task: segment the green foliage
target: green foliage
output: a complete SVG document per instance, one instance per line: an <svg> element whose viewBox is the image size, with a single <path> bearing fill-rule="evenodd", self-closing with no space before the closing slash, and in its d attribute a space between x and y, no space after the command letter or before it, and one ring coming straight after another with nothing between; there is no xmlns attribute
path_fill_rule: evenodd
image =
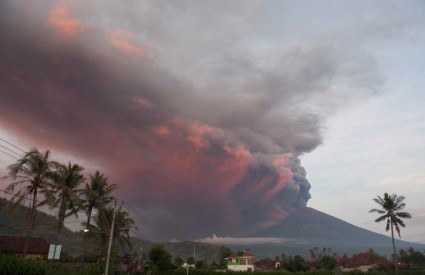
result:
<svg viewBox="0 0 425 275"><path fill-rule="evenodd" d="M188 257L186 261L187 263L191 265L195 264L195 260L193 256L189 257Z"/></svg>
<svg viewBox="0 0 425 275"><path fill-rule="evenodd" d="M318 247L314 247L314 248L309 250L310 257L311 261L311 265L317 268L324 269L333 269L336 265L336 260L331 257L330 256L331 252L331 248L329 248L323 247L321 251L320 251ZM332 263L335 262L334 264Z"/></svg>
<svg viewBox="0 0 425 275"><path fill-rule="evenodd" d="M173 262L177 267L181 267L184 263L184 261L180 256L176 256L178 257L175 257Z"/></svg>
<svg viewBox="0 0 425 275"><path fill-rule="evenodd" d="M130 231L134 226L134 220L130 218L128 213L120 207L115 212L115 219L113 233L113 239L119 243L122 248L128 247L131 248L130 235ZM109 241L109 233L111 229L114 213L114 208L105 208L99 211L94 217L94 222L96 226L92 225L93 231L104 232L102 233L94 233L93 236L96 240L96 237L100 242L102 250L106 251Z"/></svg>
<svg viewBox="0 0 425 275"><path fill-rule="evenodd" d="M388 193L385 193L383 199L379 196L373 199L382 209L372 209L368 212L373 213L377 213L383 216L378 217L375 221L376 222L386 221L386 231L393 230L393 226L395 228L400 238L401 237L400 232L400 226L405 227L404 222L400 219L405 218L411 219L411 214L407 212L400 212L407 205L403 202L405 198L404 196L397 196L396 194L388 195Z"/></svg>
<svg viewBox="0 0 425 275"><path fill-rule="evenodd" d="M46 263L41 261L34 260L30 260L7 255L3 254L0 254L0 274L17 275L25 274L30 275L42 275L47 274Z"/></svg>
<svg viewBox="0 0 425 275"><path fill-rule="evenodd" d="M322 257L319 262L319 267L320 269L324 269L331 270L335 268L337 264L336 260L332 257L328 255L326 255Z"/></svg>
<svg viewBox="0 0 425 275"><path fill-rule="evenodd" d="M220 260L220 266L224 266L226 265L226 261L225 258L229 257L231 253L231 252L230 248L223 246L221 246L219 250Z"/></svg>
<svg viewBox="0 0 425 275"><path fill-rule="evenodd" d="M152 267L156 268L157 269L161 272L169 270L171 267L171 261L172 257L170 253L161 245L160 244L156 244L151 247L151 248L149 252L149 259L151 263Z"/></svg>
<svg viewBox="0 0 425 275"><path fill-rule="evenodd" d="M400 261L404 263L407 263L413 266L422 268L425 267L425 255L419 251L417 251L413 248L412 247L406 250L402 249L399 250Z"/></svg>
<svg viewBox="0 0 425 275"><path fill-rule="evenodd" d="M15 163L8 166L8 175L0 178L0 180L11 180L5 191L13 193L10 203L20 206L28 196L31 196L32 201L31 206L28 210L27 229L30 232L34 227L38 204L37 200L39 193L43 194L46 201L50 201L52 198L51 184L52 186L52 177L60 164L49 159L50 155L49 151L42 153L35 149L34 149L24 154L23 158L18 159ZM21 186L19 190L15 193L15 189L19 186Z"/></svg>
<svg viewBox="0 0 425 275"><path fill-rule="evenodd" d="M291 272L294 272L305 271L309 270L309 266L307 265L305 261L301 256L297 255L296 256L292 258L288 258L284 263L284 268Z"/></svg>
<svg viewBox="0 0 425 275"><path fill-rule="evenodd" d="M90 175L90 182L86 184L85 188L83 189L81 194L84 202L84 206L86 210L86 214L87 218L86 227L90 229L92 212L95 209L99 211L105 208L108 204L112 202L113 198L111 194L117 187L115 184L108 184L108 177L98 171L96 171L94 175Z"/></svg>
<svg viewBox="0 0 425 275"><path fill-rule="evenodd" d="M82 208L82 201L79 195L80 190L78 188L85 180L82 172L84 168L76 164L71 165L70 161L67 166L62 164L53 175L53 180L52 191L55 198L53 202L49 203L51 208L58 208L58 225L57 229L59 233L62 230L65 219L66 218L74 214L77 218L78 211Z"/></svg>
<svg viewBox="0 0 425 275"><path fill-rule="evenodd" d="M201 261L196 261L195 266L197 269L203 269L207 268L207 265L205 261L199 260Z"/></svg>

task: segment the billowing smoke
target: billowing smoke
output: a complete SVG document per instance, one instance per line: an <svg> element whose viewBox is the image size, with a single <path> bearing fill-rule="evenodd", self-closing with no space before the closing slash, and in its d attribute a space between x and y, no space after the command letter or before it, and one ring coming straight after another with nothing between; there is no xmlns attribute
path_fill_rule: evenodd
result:
<svg viewBox="0 0 425 275"><path fill-rule="evenodd" d="M146 236L164 238L201 237L214 234L245 235L280 221L295 208L305 206L310 198L310 186L304 169L300 164L299 156L314 149L320 144L323 119L347 101L373 93L379 83L373 62L355 49L348 50L327 40L279 37L261 12L262 2L231 3L218 1L204 2L144 1L137 3L74 2L58 4L54 2L5 1L0 4L0 125L21 139L33 142L35 146L62 153L98 167L119 185L119 196L159 225L173 229L163 231L140 227Z"/></svg>

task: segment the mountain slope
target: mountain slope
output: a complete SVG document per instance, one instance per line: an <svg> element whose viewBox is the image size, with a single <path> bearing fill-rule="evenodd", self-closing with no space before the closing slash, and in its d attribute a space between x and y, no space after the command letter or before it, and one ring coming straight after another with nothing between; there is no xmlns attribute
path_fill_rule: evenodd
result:
<svg viewBox="0 0 425 275"><path fill-rule="evenodd" d="M332 248L334 252L347 253L356 253L364 251L371 248L378 252L389 255L391 250L391 238L387 236L375 233L348 223L344 221L309 207L305 207L296 210L280 223L266 229L260 231L253 235L256 237L279 237L288 240L282 245L280 245L282 249L292 248L294 250L307 249L315 247L328 247ZM414 247L421 250L425 248L425 245L400 240L396 240L397 249L402 248ZM268 248L264 245L257 247L263 251L270 250L275 250L276 245L270 245Z"/></svg>
<svg viewBox="0 0 425 275"><path fill-rule="evenodd" d="M346 243L361 242L361 243L365 242L370 244L375 243L379 244L383 241L387 241L388 237L375 233L353 225L334 217L314 209L306 207L307 208L301 208L296 210L284 220L280 223L257 233L258 236L277 237L283 237L293 239L297 239L321 241L342 242Z"/></svg>

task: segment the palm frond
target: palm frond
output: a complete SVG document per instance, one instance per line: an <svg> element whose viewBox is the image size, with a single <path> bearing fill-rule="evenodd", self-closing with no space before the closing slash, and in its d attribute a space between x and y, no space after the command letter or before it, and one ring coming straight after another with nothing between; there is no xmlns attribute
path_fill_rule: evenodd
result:
<svg viewBox="0 0 425 275"><path fill-rule="evenodd" d="M382 214L387 213L385 211L378 209L372 209L368 212L371 213L377 212L378 214Z"/></svg>
<svg viewBox="0 0 425 275"><path fill-rule="evenodd" d="M386 214L382 216L381 216L376 219L375 218L375 222L380 222L388 218L388 215Z"/></svg>
<svg viewBox="0 0 425 275"><path fill-rule="evenodd" d="M410 213L406 212L397 212L396 215L397 217L411 219L412 217Z"/></svg>

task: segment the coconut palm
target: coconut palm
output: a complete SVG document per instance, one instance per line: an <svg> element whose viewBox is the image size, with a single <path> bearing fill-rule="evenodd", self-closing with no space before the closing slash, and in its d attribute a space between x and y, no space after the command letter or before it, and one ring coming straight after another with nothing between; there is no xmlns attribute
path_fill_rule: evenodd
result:
<svg viewBox="0 0 425 275"><path fill-rule="evenodd" d="M118 187L114 184L108 184L108 178L102 173L96 171L94 175L90 175L90 182L86 184L85 188L82 191L82 197L83 199L87 217L86 228L90 228L91 222L92 213L95 208L98 211L106 207L107 204L113 200L112 191Z"/></svg>
<svg viewBox="0 0 425 275"><path fill-rule="evenodd" d="M32 149L19 159L13 164L7 167L8 171L8 175L1 178L2 181L7 179L13 181L6 187L6 191L14 193L11 199L11 202L17 205L22 203L29 196L31 196L31 202L27 214L27 236L30 232L34 227L36 214L38 194L40 193L44 194L45 198L48 200L52 199L52 194L50 190L52 185L52 177L56 169L61 166L58 162L49 160L50 152L46 150L44 153L40 152L36 149ZM14 192L16 187L23 185L15 194Z"/></svg>
<svg viewBox="0 0 425 275"><path fill-rule="evenodd" d="M382 215L376 219L375 218L375 222L380 222L386 220L386 231L392 230L391 231L392 245L393 247L394 261L397 274L398 272L397 256L394 238L394 227L397 232L400 238L401 237L400 230L400 226L405 227L404 221L400 220L404 218L411 219L411 214L407 212L399 212L405 208L406 204L403 202L405 198L404 196L397 196L396 194L388 195L388 193L385 193L383 198L379 197L372 199L380 206L380 210L375 208L370 210L369 213L377 213Z"/></svg>
<svg viewBox="0 0 425 275"><path fill-rule="evenodd" d="M68 163L68 165L62 165L57 171L54 175L53 187L53 191L55 195L55 201L51 203L51 207L58 207L58 219L57 232L59 233L63 227L64 221L68 216L74 215L78 218L78 212L82 206L82 202L78 195L82 192L79 188L84 181L84 176L80 173L85 169L77 164Z"/></svg>
<svg viewBox="0 0 425 275"><path fill-rule="evenodd" d="M127 247L131 248L130 235L130 230L136 227L134 225L134 220L130 218L128 213L120 207L115 211L115 217L113 233L113 242L117 241L123 249L127 246ZM102 250L107 246L110 236L110 234L113 217L114 208L108 207L97 212L97 213L94 217L94 226L92 226L94 232L101 232L104 234L96 234L97 238L100 242Z"/></svg>

